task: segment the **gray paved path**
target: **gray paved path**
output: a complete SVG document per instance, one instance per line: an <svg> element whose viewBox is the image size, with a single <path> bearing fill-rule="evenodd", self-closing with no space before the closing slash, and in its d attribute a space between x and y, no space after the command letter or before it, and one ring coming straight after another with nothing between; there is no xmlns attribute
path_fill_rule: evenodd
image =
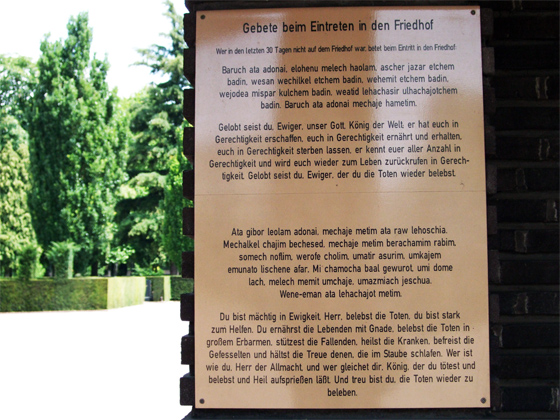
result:
<svg viewBox="0 0 560 420"><path fill-rule="evenodd" d="M147 302L142 305L124 308L99 311L46 312L38 313L0 313L0 420L56 419L61 420L95 419L100 420L181 420L190 409L179 405L179 379L189 368L180 364L180 338L188 332L188 324L179 320L179 302Z"/></svg>

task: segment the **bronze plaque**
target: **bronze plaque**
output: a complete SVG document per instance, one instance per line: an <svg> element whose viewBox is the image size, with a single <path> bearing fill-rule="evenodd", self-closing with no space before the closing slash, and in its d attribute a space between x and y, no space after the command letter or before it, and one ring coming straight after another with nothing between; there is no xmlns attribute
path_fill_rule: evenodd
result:
<svg viewBox="0 0 560 420"><path fill-rule="evenodd" d="M316 8L198 12L196 47L195 312L196 408L428 408L489 406L489 348L484 140L479 9L475 7L434 8Z"/></svg>

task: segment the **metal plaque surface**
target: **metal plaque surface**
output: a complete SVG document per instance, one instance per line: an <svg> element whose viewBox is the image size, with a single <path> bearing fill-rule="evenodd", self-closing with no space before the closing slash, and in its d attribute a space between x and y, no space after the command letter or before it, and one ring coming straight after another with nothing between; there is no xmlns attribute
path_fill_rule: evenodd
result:
<svg viewBox="0 0 560 420"><path fill-rule="evenodd" d="M315 8L198 12L197 17L196 59L195 300L196 403L198 408L400 408L489 407L488 303L484 142L479 8L466 7L441 8Z"/></svg>

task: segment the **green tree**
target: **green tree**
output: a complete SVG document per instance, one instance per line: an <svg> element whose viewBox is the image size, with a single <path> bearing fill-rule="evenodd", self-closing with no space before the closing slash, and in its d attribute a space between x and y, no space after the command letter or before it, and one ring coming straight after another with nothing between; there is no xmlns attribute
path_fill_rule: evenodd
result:
<svg viewBox="0 0 560 420"><path fill-rule="evenodd" d="M25 248L36 244L36 239L31 220L28 203L29 181L29 175L28 171L29 161L27 134L14 117L0 112L0 197L3 197L0 201L0 275L15 275L20 254Z"/></svg>
<svg viewBox="0 0 560 420"><path fill-rule="evenodd" d="M166 0L167 10L165 14L171 22L171 31L166 35L169 45L153 45L147 49L139 50L143 60L136 64L148 66L152 73L162 76L163 82L151 85L131 99L130 107L131 119L130 127L133 137L131 144L127 169L130 180L122 190L122 199L119 205L119 242L131 245L134 249L133 262L141 267L158 267L167 264L168 260L163 243L163 230L164 216L163 205L165 181L171 165L176 159L179 144L181 140L181 131L177 129L183 125L182 106L183 90L189 83L182 77L183 61L182 55L184 46L182 23L182 17L177 14L172 3Z"/></svg>
<svg viewBox="0 0 560 420"><path fill-rule="evenodd" d="M25 123L28 110L28 105L34 78L34 65L30 60L24 57L9 57L0 55L0 198L0 265L0 275L12 275L16 273L19 260L25 250L33 248L38 249L29 211L28 194L30 186L29 167L28 134L22 127Z"/></svg>
<svg viewBox="0 0 560 420"><path fill-rule="evenodd" d="M106 78L109 65L107 61L89 57L92 34L86 13L69 19L67 40L50 42L47 37L41 44L42 54L37 63L38 77L32 101L32 111L29 126L31 171L33 179L32 195L30 200L34 224L38 239L44 249L48 249L51 242L71 241L79 245L81 250L77 256L77 267L81 271L91 264L93 274L97 274L97 263L105 261L115 230L114 219L118 188L125 179L126 148L128 135L126 118L119 106L119 102L115 92L108 89Z"/></svg>
<svg viewBox="0 0 560 420"><path fill-rule="evenodd" d="M18 120L21 125L26 129L30 101L35 79L35 65L29 58L23 57L9 57L4 55L0 55L0 113L4 115L10 115Z"/></svg>
<svg viewBox="0 0 560 420"><path fill-rule="evenodd" d="M188 207L192 207L192 201L184 198L182 184L182 177L183 171L192 169L192 166L184 156L182 152L181 142L176 154L172 156L164 192L164 209L163 232L162 238L164 248L169 260L177 267L181 267L182 251L191 251L195 248L192 240L182 234L182 216L183 208ZM182 137L182 131L180 127L178 129Z"/></svg>

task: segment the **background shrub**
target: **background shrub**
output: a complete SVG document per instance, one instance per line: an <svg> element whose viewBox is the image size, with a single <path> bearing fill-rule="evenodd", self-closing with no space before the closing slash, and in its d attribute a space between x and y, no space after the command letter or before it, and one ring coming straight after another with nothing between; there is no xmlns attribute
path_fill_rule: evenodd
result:
<svg viewBox="0 0 560 420"><path fill-rule="evenodd" d="M79 251L80 247L71 241L64 241L62 242L52 242L50 247L46 254L48 259L54 267L54 279L59 280L69 279L73 277L73 267L74 253Z"/></svg>
<svg viewBox="0 0 560 420"><path fill-rule="evenodd" d="M153 276L148 278L151 283L151 301L168 301L171 299L171 295L170 276Z"/></svg>
<svg viewBox="0 0 560 420"><path fill-rule="evenodd" d="M29 244L23 248L20 255L17 276L21 279L26 280L35 279L42 276L44 274L44 270L39 261L43 251L41 247L36 244Z"/></svg>
<svg viewBox="0 0 560 420"><path fill-rule="evenodd" d="M180 276L171 276L171 300L175 301L179 301L181 294L186 293L193 293L194 285L193 279L189 278L187 279Z"/></svg>

